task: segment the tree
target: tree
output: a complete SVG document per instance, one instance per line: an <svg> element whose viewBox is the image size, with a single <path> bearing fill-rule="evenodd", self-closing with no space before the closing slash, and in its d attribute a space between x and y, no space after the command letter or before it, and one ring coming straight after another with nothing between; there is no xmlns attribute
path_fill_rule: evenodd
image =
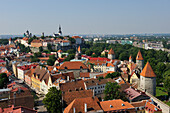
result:
<svg viewBox="0 0 170 113"><path fill-rule="evenodd" d="M70 36L68 40L72 43L70 44L75 44L76 42L77 41L73 38L71 37Z"/></svg>
<svg viewBox="0 0 170 113"><path fill-rule="evenodd" d="M113 78L121 76L122 75L118 72L113 72L115 73L108 73L105 78L112 78L113 80Z"/></svg>
<svg viewBox="0 0 170 113"><path fill-rule="evenodd" d="M47 46L48 50L52 51L52 45L51 44L47 44Z"/></svg>
<svg viewBox="0 0 170 113"><path fill-rule="evenodd" d="M53 66L57 58L56 59L55 55L50 55L48 61L47 59L47 63L49 66Z"/></svg>
<svg viewBox="0 0 170 113"><path fill-rule="evenodd" d="M70 54L67 56L68 57L63 60L66 61L71 61L69 60L74 59L75 55L76 54Z"/></svg>
<svg viewBox="0 0 170 113"><path fill-rule="evenodd" d="M104 93L105 95L104 99L107 100L119 99L120 97L120 90L119 92L120 86L115 82L113 83L109 82L107 83L106 84Z"/></svg>
<svg viewBox="0 0 170 113"><path fill-rule="evenodd" d="M164 80L164 87L167 92L168 92L168 96L170 96L170 75L167 75Z"/></svg>
<svg viewBox="0 0 170 113"><path fill-rule="evenodd" d="M51 113L62 113L62 105L61 101L62 97L61 95L61 91L56 89L56 87L51 87L48 91L47 95L46 93L44 100L43 98L43 103L45 104L45 108L46 107L48 112Z"/></svg>
<svg viewBox="0 0 170 113"><path fill-rule="evenodd" d="M0 76L0 89L4 88L4 86L5 88L9 80L6 73L1 73Z"/></svg>
<svg viewBox="0 0 170 113"><path fill-rule="evenodd" d="M41 47L43 46L39 47L39 52L42 52L43 51L43 47Z"/></svg>

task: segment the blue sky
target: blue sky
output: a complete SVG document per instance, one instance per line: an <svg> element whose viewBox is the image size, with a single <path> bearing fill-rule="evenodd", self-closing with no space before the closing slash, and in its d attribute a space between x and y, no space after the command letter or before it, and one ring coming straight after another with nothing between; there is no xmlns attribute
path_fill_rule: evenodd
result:
<svg viewBox="0 0 170 113"><path fill-rule="evenodd" d="M170 0L0 0L0 35L5 34L23 34L27 29L34 34L41 34L42 31L49 35L54 32L58 32L58 27L61 23L63 33L65 34L122 34L145 33L170 33Z"/></svg>

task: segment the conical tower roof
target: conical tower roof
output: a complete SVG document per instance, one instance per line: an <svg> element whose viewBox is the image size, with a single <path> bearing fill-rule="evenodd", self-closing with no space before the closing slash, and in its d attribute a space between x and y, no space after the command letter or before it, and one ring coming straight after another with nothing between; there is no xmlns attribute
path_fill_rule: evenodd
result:
<svg viewBox="0 0 170 113"><path fill-rule="evenodd" d="M149 63L148 61L144 68L140 74L141 76L146 77L156 77L156 76L152 68Z"/></svg>
<svg viewBox="0 0 170 113"><path fill-rule="evenodd" d="M132 58L132 56L130 54L129 60L133 59Z"/></svg>
<svg viewBox="0 0 170 113"><path fill-rule="evenodd" d="M108 54L114 54L114 52L112 48L111 48Z"/></svg>
<svg viewBox="0 0 170 113"><path fill-rule="evenodd" d="M136 59L137 60L143 60L142 54L141 53L139 49Z"/></svg>
<svg viewBox="0 0 170 113"><path fill-rule="evenodd" d="M79 45L78 50L78 52L81 52L81 49Z"/></svg>

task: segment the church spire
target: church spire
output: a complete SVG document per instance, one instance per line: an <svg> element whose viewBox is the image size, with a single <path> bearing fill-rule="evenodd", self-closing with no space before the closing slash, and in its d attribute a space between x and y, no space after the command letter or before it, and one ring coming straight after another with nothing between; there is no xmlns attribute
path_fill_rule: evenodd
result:
<svg viewBox="0 0 170 113"><path fill-rule="evenodd" d="M59 24L59 31L60 35L62 35L61 26Z"/></svg>

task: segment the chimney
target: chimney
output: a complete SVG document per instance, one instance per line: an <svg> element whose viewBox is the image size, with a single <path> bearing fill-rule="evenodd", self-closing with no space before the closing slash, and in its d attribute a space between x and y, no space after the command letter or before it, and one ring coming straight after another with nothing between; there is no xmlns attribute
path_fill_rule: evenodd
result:
<svg viewBox="0 0 170 113"><path fill-rule="evenodd" d="M14 101L13 105L15 108L15 102L16 96L16 92L13 93L13 99L14 97L13 101Z"/></svg>
<svg viewBox="0 0 170 113"><path fill-rule="evenodd" d="M76 113L75 106L73 109L73 113Z"/></svg>
<svg viewBox="0 0 170 113"><path fill-rule="evenodd" d="M85 102L84 107L85 113L87 112L87 104Z"/></svg>
<svg viewBox="0 0 170 113"><path fill-rule="evenodd" d="M67 76L67 81L69 81L69 76Z"/></svg>

